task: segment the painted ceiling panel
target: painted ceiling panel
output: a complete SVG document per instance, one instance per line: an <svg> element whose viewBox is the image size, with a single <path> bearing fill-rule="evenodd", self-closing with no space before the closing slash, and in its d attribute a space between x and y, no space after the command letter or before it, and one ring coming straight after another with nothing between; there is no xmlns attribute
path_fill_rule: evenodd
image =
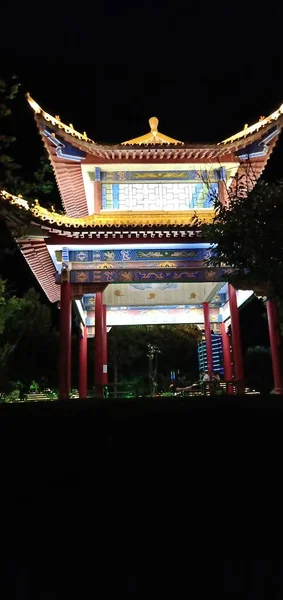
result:
<svg viewBox="0 0 283 600"><path fill-rule="evenodd" d="M107 287L103 294L103 301L108 306L129 306L176 305L200 304L206 301L210 301L214 295L223 284L207 282L205 283L167 283L127 284L112 284Z"/></svg>
<svg viewBox="0 0 283 600"><path fill-rule="evenodd" d="M204 320L202 308L191 308L190 306L182 307L163 306L163 307L150 308L144 307L144 309L138 308L125 308L113 307L107 310L107 326L124 325L139 325L162 324L203 324ZM212 323L218 322L219 318L219 308L210 308L210 319Z"/></svg>

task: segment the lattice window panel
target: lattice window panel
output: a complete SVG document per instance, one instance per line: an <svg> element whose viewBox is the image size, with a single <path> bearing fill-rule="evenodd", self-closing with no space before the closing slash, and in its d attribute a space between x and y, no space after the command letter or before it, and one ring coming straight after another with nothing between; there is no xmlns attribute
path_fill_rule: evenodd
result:
<svg viewBox="0 0 283 600"><path fill-rule="evenodd" d="M130 211L144 210L149 211L163 211L177 210L182 211L195 208L207 208L212 205L213 198L212 189L208 186L202 183L174 182L150 182L146 183L136 183L102 184L102 209ZM214 186L218 184L211 184Z"/></svg>

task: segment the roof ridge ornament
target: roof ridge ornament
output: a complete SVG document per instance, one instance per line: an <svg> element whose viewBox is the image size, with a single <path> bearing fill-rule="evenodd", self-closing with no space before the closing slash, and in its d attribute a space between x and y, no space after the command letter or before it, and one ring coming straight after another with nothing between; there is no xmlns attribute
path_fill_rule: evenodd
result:
<svg viewBox="0 0 283 600"><path fill-rule="evenodd" d="M158 131L158 127L159 121L157 117L152 117L149 119L149 123L152 135L155 137L156 136Z"/></svg>
<svg viewBox="0 0 283 600"><path fill-rule="evenodd" d="M177 145L183 145L184 143L159 132L158 129L159 121L157 117L154 116L149 119L150 133L122 142L122 145L162 145L166 144Z"/></svg>

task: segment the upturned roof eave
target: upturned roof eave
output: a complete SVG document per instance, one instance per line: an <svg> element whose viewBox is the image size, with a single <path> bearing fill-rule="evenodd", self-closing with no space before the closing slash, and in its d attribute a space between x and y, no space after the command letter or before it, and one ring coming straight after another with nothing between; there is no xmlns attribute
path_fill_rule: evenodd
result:
<svg viewBox="0 0 283 600"><path fill-rule="evenodd" d="M88 137L85 132L82 134L74 129L73 124L65 125L59 118L48 114L28 95L28 100L34 111L37 123L40 126L43 122L64 139L78 148L87 152L93 155L98 155L105 154L105 158L111 158L116 152L125 154L125 156L131 156L137 150L144 153L160 150L166 152L166 150L194 151L198 152L202 150L206 153L213 150L216 156L223 154L232 153L254 142L262 137L264 133L277 124L280 130L282 126L283 104L273 113L266 118L262 118L256 123L251 126L246 126L243 130L224 140L218 143L201 143L194 144L181 142L158 132L157 129L158 120L153 118L149 121L157 121L152 123L153 127L150 133L119 144L111 144L97 143ZM155 143L158 138L162 139L162 143ZM145 143L147 139L149 143Z"/></svg>

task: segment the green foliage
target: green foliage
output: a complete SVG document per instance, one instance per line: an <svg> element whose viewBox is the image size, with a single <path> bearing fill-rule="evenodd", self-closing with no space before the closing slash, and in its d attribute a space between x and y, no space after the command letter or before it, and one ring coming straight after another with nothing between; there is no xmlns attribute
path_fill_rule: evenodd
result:
<svg viewBox="0 0 283 600"><path fill-rule="evenodd" d="M200 331L192 325L153 325L151 326L117 326L112 328L109 334L109 380L114 382L137 379L140 387L145 389L149 392L148 374L149 370L148 344L158 347L160 351L157 370L159 387L164 387L169 384L170 370L178 370L189 380L194 380L197 376L198 368L196 346L201 337Z"/></svg>
<svg viewBox="0 0 283 600"><path fill-rule="evenodd" d="M15 320L14 329L22 332L21 336L16 347L10 362L10 368L12 372L16 372L18 376L22 381L26 381L29 385L33 379L40 380L45 379L49 385L57 385L57 379L56 358L58 355L58 335L52 325L50 308L46 305L41 303L38 294L34 289L30 289L22 298L22 306L20 314L15 314Z"/></svg>
<svg viewBox="0 0 283 600"><path fill-rule="evenodd" d="M50 308L40 303L39 295L31 288L21 299L7 294L5 282L0 279L0 391L10 391L13 387L13 382L20 380L25 388L29 389L31 382L36 379L38 381L43 378L52 384L56 383L57 377L56 369L54 369L54 361L57 354L57 347L58 337L52 326Z"/></svg>
<svg viewBox="0 0 283 600"><path fill-rule="evenodd" d="M24 198L32 203L36 199L46 200L50 203L52 195L55 191L55 184L53 171L48 159L43 155L40 159L39 166L34 173L32 181L23 180L23 178L19 176L14 176L12 181L8 185L8 191L16 195L22 195Z"/></svg>
<svg viewBox="0 0 283 600"><path fill-rule="evenodd" d="M10 193L17 195L21 194L24 198L32 202L39 197L56 203L57 197L51 198L55 191L55 183L52 168L46 156L45 155L40 158L39 166L35 171L32 180L28 181L23 178L20 167L15 161L13 157L13 145L16 140L14 136L8 135L11 128L11 122L13 102L19 93L20 85L16 80L16 78L12 78L11 82L6 82L0 78L0 190L4 189Z"/></svg>
<svg viewBox="0 0 283 600"><path fill-rule="evenodd" d="M260 180L247 197L243 197L241 192L237 196L237 186L236 192L230 199L229 207L222 205L217 197L215 201L216 214L211 224L201 224L196 217L195 222L200 228L202 236L214 246L213 254L208 262L212 266L218 266L225 265L233 268L233 272L230 277L230 281L237 287L254 289L259 295L276 297L283 299L283 197L283 181L268 183Z"/></svg>
<svg viewBox="0 0 283 600"><path fill-rule="evenodd" d="M5 326L6 320L6 309L5 290L5 283L1 278L0 281L0 335L2 334Z"/></svg>
<svg viewBox="0 0 283 600"><path fill-rule="evenodd" d="M12 78L11 82L7 82L0 78L0 189L4 189L9 185L9 181L12 181L14 172L18 168L12 157L7 152L15 141L15 137L9 135L7 131L9 128L9 118L12 114L11 107L13 101L18 93L19 87L19 83L16 82L16 78Z"/></svg>

